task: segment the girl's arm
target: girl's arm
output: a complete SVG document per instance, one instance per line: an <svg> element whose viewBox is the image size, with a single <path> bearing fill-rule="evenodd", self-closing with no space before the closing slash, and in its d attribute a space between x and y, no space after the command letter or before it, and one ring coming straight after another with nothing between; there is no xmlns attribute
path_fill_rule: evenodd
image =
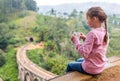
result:
<svg viewBox="0 0 120 81"><path fill-rule="evenodd" d="M89 31L88 35L87 35L85 40L83 44L81 44L78 37L74 36L73 35L71 39L76 47L77 51L79 52L82 57L87 58L88 58L91 51L92 51L95 38L95 37L94 33L90 32Z"/></svg>

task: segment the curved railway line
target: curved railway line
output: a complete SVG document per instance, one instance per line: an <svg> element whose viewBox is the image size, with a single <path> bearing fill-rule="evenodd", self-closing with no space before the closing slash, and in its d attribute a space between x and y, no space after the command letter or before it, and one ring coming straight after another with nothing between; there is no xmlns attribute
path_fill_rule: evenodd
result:
<svg viewBox="0 0 120 81"><path fill-rule="evenodd" d="M27 55L26 54L27 50L35 49L36 47L32 45L34 44L28 44L24 46L23 46L20 48L18 50L16 55L18 67L19 72L18 77L20 80L20 81L83 81L83 80L91 78L91 76L82 74L77 72L70 73L62 76L60 77L59 77L56 75L48 71L47 71L44 69L38 66L28 59ZM108 64L106 64L106 68L108 68L112 66L120 64L120 56L115 56L108 59ZM81 76L83 77L80 77ZM74 80L73 79L74 77Z"/></svg>
<svg viewBox="0 0 120 81"><path fill-rule="evenodd" d="M26 51L34 48L30 47L33 45L29 44L28 45L22 46L22 47L18 49L18 51L16 55L18 67L19 73L18 77L20 80L21 81L46 81L57 76L57 75L54 74L48 71L47 71L40 67L35 64L29 60L26 54Z"/></svg>

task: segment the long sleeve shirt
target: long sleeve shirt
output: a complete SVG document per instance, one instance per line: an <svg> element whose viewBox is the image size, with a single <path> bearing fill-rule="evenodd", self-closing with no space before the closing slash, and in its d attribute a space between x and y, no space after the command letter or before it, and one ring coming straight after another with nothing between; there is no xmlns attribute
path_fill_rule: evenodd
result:
<svg viewBox="0 0 120 81"><path fill-rule="evenodd" d="M86 71L88 73L93 74L97 74L101 73L104 69L104 68L106 61L106 52L108 45L108 43L105 45L103 42L104 37L106 32L105 29L101 27L101 28L92 29L87 35L85 40L83 44L80 43L79 38L74 39L73 42L76 47L76 48L78 52L84 59L83 64L82 62L82 66L85 72Z"/></svg>

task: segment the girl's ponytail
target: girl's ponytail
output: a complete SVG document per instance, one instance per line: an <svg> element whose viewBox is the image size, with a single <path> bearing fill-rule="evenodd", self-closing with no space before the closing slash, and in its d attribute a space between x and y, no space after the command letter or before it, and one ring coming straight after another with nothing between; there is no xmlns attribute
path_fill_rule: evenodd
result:
<svg viewBox="0 0 120 81"><path fill-rule="evenodd" d="M107 31L108 33L107 25L107 21L105 20L104 22L105 26L105 30L106 32L103 40L105 45L106 43L107 45L108 39L108 35Z"/></svg>

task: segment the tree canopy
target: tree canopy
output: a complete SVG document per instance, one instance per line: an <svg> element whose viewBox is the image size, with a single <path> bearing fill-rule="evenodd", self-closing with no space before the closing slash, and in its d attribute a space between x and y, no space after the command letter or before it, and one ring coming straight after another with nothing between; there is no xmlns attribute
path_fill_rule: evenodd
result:
<svg viewBox="0 0 120 81"><path fill-rule="evenodd" d="M33 0L0 0L0 22L6 21L7 20L7 16L9 16L9 14L15 12L13 11L17 11L28 10L37 11L37 9L36 2Z"/></svg>

